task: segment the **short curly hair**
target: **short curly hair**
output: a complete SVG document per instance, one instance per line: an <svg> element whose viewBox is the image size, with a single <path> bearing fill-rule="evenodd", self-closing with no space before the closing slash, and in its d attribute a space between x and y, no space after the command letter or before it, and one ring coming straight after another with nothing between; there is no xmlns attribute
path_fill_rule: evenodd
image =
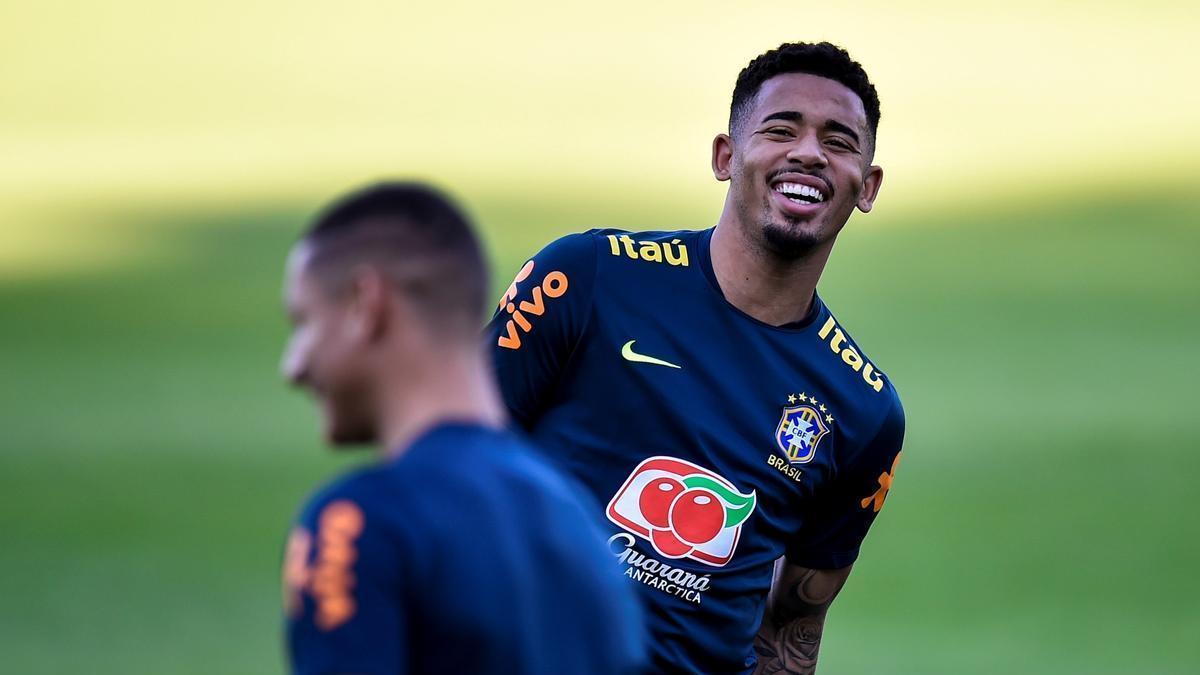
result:
<svg viewBox="0 0 1200 675"><path fill-rule="evenodd" d="M811 43L796 42L784 44L753 59L739 74L733 93L730 111L729 129L732 135L739 128L764 82L778 75L790 73L806 73L830 79L842 84L859 96L863 104L872 135L876 133L880 117L880 105L877 92L862 66L851 58L845 50L829 42Z"/></svg>

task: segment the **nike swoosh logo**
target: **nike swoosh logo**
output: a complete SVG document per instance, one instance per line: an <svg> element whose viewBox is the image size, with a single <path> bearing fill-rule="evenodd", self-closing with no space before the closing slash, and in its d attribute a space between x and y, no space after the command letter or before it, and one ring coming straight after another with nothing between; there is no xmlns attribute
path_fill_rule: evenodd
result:
<svg viewBox="0 0 1200 675"><path fill-rule="evenodd" d="M623 345L621 352L622 357L627 361L645 363L679 369L681 369L681 366L653 357L634 352L632 348L636 340L631 340Z"/></svg>

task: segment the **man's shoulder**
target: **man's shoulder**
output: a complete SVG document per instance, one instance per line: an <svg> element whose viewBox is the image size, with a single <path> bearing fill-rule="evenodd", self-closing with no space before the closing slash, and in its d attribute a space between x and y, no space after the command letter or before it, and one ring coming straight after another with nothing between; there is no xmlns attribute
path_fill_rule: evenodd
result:
<svg viewBox="0 0 1200 675"><path fill-rule="evenodd" d="M652 230L634 231L616 228L594 228L557 237L544 246L532 260L572 265L594 262L598 258L616 257L653 262L663 262L675 266L687 266L691 264L699 237L705 233L701 230Z"/></svg>
<svg viewBox="0 0 1200 675"><path fill-rule="evenodd" d="M618 229L593 229L586 233L592 235L598 258L620 264L636 262L657 264L667 268L680 268L689 267L695 263L697 246L704 231L690 230L662 230L630 231Z"/></svg>
<svg viewBox="0 0 1200 675"><path fill-rule="evenodd" d="M828 368L846 382L847 390L853 393L856 399L863 401L864 407L878 410L880 415L887 415L894 409L900 409L900 398L891 378L876 361L871 358L842 322L826 307L826 311L816 318L818 323L816 336L829 351L822 350L823 359L829 361Z"/></svg>
<svg viewBox="0 0 1200 675"><path fill-rule="evenodd" d="M562 235L549 241L530 260L573 265L578 265L584 263L590 263L595 259L596 246L595 242L596 234L602 230L593 229Z"/></svg>
<svg viewBox="0 0 1200 675"><path fill-rule="evenodd" d="M410 456L404 457L395 465L396 478L387 487L405 493L402 508L407 522L403 527L410 536L446 550L457 549L466 541L493 542L516 536L529 541L579 542L589 526L591 515L599 509L586 494L584 488L545 458L544 453L510 430L479 427L469 428L445 428ZM475 533L464 538L465 531Z"/></svg>
<svg viewBox="0 0 1200 675"><path fill-rule="evenodd" d="M373 464L345 472L327 481L312 492L306 499L300 511L299 520L310 527L318 526L323 518L338 517L357 519L363 519L367 513L379 511L387 506L387 500L382 498L388 491L382 487L384 469L379 465Z"/></svg>
<svg viewBox="0 0 1200 675"><path fill-rule="evenodd" d="M460 455L464 463L457 467L443 467L447 481L453 480L469 495L490 495L489 499L499 499L502 503L508 498L504 495L518 495L529 498L536 493L549 500L577 502L578 488L570 477L557 468L536 448L521 435L506 429L494 429L479 432L467 451Z"/></svg>
<svg viewBox="0 0 1200 675"><path fill-rule="evenodd" d="M625 297L631 292L642 293L651 288L669 289L673 280L695 281L690 274L680 275L679 270L695 269L703 231L679 230L631 231L597 228L562 236L550 242L523 264L500 298L492 324L500 347L515 351L521 349L527 334L535 333L533 339L552 334L544 327L548 322L561 328L561 332L574 338L586 332L596 296Z"/></svg>
<svg viewBox="0 0 1200 675"><path fill-rule="evenodd" d="M438 486L437 490L423 489L410 497L413 503L438 504L447 509L471 509L487 503L503 503L506 497L534 492L551 493L570 500L573 491L567 484L568 478L555 468L532 446L522 437L507 429L468 425L447 424L423 439L419 447L411 448L409 453L386 467L396 475L390 478L389 490L409 484Z"/></svg>
<svg viewBox="0 0 1200 675"><path fill-rule="evenodd" d="M511 431L445 426L395 459L377 461L334 477L311 493L302 506L297 519L300 525L314 533L336 521L350 530L362 531L367 523L393 537L431 536L442 530L453 531L446 519L462 518L479 509L517 509L522 499L558 506L578 502L577 485L547 462L538 451Z"/></svg>

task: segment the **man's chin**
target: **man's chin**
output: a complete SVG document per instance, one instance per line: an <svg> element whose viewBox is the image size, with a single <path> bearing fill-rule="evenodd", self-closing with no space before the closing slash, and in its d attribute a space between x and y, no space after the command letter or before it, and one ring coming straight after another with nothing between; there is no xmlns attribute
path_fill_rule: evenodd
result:
<svg viewBox="0 0 1200 675"><path fill-rule="evenodd" d="M336 449L341 450L354 449L359 446L370 445L376 443L376 434L368 428L349 425L341 425L327 421L325 429L326 441Z"/></svg>
<svg viewBox="0 0 1200 675"><path fill-rule="evenodd" d="M789 220L786 224L771 222L765 224L762 229L764 241L767 247L773 254L786 259L793 259L801 257L807 254L824 242L824 238L820 236L818 223L807 221L793 221Z"/></svg>

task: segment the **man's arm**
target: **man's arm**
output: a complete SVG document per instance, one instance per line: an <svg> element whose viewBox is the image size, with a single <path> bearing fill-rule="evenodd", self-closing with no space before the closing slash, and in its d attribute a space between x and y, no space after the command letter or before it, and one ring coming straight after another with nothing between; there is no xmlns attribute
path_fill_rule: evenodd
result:
<svg viewBox="0 0 1200 675"><path fill-rule="evenodd" d="M756 675L780 673L814 673L826 612L848 577L863 540L879 512L892 485L900 454L904 427L903 411L894 393L892 405L871 442L845 461L837 481L811 506L804 528L791 539L784 557L778 561L762 624L754 646L759 659Z"/></svg>
<svg viewBox="0 0 1200 675"><path fill-rule="evenodd" d="M753 645L759 659L754 675L773 675L777 673L798 674L814 674L827 610L850 574L851 566L830 570L813 569L789 563L783 559L777 562L775 575L761 627Z"/></svg>
<svg viewBox="0 0 1200 675"><path fill-rule="evenodd" d="M502 296L495 313L485 332L501 393L508 409L518 426L530 430L553 400L555 391L589 321L596 270L595 244L591 232L564 236L549 244L523 266Z"/></svg>

